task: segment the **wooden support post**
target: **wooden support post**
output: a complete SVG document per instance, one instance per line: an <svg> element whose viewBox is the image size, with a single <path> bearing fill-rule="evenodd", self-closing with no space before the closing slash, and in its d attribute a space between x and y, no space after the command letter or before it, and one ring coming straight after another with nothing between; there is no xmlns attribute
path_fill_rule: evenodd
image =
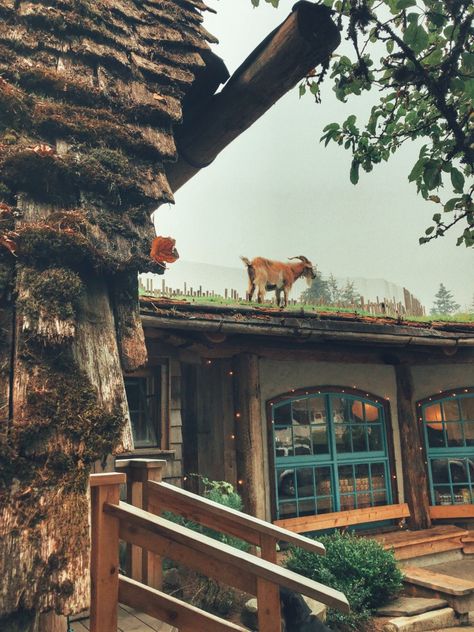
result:
<svg viewBox="0 0 474 632"><path fill-rule="evenodd" d="M410 510L409 526L416 529L425 529L431 527L431 520L429 510L428 476L424 461L424 451L416 413L415 404L413 400L413 386L410 368L407 364L396 364L395 368L397 391L397 402L398 418L404 481L404 494Z"/></svg>
<svg viewBox="0 0 474 632"><path fill-rule="evenodd" d="M125 483L125 475L116 473L93 474L90 478L91 494L91 596L90 619L90 632L117 632L117 619L119 572L119 519L103 512L104 503L118 504L120 499L120 485Z"/></svg>
<svg viewBox="0 0 474 632"><path fill-rule="evenodd" d="M257 578L257 596L258 618L258 628L259 632L280 632L281 628L281 611L279 589L278 585L261 578Z"/></svg>
<svg viewBox="0 0 474 632"><path fill-rule="evenodd" d="M150 459L125 459L116 461L116 468L126 474L127 480L127 502L134 506L159 515L159 507L151 504L144 483L151 481L161 482L163 473L166 466L166 460ZM162 584L162 562L161 557L144 551L139 547L127 543L127 574L134 579L154 588L160 589Z"/></svg>
<svg viewBox="0 0 474 632"><path fill-rule="evenodd" d="M260 395L259 362L258 356L247 352L236 357L234 364L234 378L235 392L234 396L235 418L236 456L238 490L243 499L245 511L261 519L265 519L265 480L264 471L263 434Z"/></svg>

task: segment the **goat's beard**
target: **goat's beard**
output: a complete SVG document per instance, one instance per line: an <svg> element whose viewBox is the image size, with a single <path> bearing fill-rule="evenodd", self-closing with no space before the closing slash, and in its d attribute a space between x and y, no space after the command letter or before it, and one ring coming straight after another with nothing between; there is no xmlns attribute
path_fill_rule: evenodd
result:
<svg viewBox="0 0 474 632"><path fill-rule="evenodd" d="M307 287L311 287L313 282L313 279L310 277L306 277L306 281Z"/></svg>

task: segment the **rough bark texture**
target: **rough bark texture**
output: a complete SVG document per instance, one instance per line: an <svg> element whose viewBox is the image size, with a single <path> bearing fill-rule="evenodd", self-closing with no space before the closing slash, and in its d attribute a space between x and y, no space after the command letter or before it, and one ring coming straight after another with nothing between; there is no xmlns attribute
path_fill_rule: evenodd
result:
<svg viewBox="0 0 474 632"><path fill-rule="evenodd" d="M162 202L173 201L162 163L175 157L172 125L181 119L181 101L202 62L199 52L208 46L199 11L206 8L199 0L117 0L54 0L29 2L0 0L0 576L0 629L31 632L63 625L52 614L41 618L39 612L71 613L86 608L89 591L89 536L87 482L91 465L114 450L129 449L131 438L122 371L138 367L146 358L143 336L137 317L135 278L138 271L163 271L149 257L154 231L149 215Z"/></svg>
<svg viewBox="0 0 474 632"><path fill-rule="evenodd" d="M263 453L264 442L260 401L259 357L252 354L241 354L235 359L234 368L235 402L235 424L236 460L238 484L238 490L242 497L245 511L261 519L265 519L265 477Z"/></svg>
<svg viewBox="0 0 474 632"><path fill-rule="evenodd" d="M423 446L419 429L419 423L417 419L415 403L413 397L413 383L410 368L407 364L397 364L395 368L397 388L397 406L404 480L404 489L405 501L409 504L410 513L409 526L416 529L425 529L431 526L429 511L428 483L427 472L424 462Z"/></svg>

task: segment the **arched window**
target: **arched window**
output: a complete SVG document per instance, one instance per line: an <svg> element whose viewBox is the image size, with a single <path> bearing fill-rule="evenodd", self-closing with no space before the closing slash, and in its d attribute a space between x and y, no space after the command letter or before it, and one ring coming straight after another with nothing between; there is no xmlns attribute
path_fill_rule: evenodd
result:
<svg viewBox="0 0 474 632"><path fill-rule="evenodd" d="M388 450L386 424L388 408L381 400L373 396L346 389L331 388L286 395L268 403L272 425L272 442L275 471L276 511L278 519L309 515L388 504L392 503L391 477Z"/></svg>
<svg viewBox="0 0 474 632"><path fill-rule="evenodd" d="M452 391L431 397L418 403L419 411L419 418L423 425L430 485L431 503L439 505L474 503L474 389L465 388Z"/></svg>

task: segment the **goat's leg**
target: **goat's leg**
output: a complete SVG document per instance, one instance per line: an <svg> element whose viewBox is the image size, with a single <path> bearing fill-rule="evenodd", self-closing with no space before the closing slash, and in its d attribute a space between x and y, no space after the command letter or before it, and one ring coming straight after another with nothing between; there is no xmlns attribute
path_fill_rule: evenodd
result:
<svg viewBox="0 0 474 632"><path fill-rule="evenodd" d="M258 289L258 293L257 297L258 303L263 303L265 295L265 289L261 286L259 286Z"/></svg>
<svg viewBox="0 0 474 632"><path fill-rule="evenodd" d="M284 287L283 290L284 299L283 301L283 305L280 306L283 308L287 307L288 303L289 288L288 287Z"/></svg>
<svg viewBox="0 0 474 632"><path fill-rule="evenodd" d="M247 295L247 299L250 303L253 299L254 293L256 288L255 284L253 281L249 280L248 290Z"/></svg>
<svg viewBox="0 0 474 632"><path fill-rule="evenodd" d="M280 307L281 299L281 289L278 288L275 290L276 298L277 307Z"/></svg>

